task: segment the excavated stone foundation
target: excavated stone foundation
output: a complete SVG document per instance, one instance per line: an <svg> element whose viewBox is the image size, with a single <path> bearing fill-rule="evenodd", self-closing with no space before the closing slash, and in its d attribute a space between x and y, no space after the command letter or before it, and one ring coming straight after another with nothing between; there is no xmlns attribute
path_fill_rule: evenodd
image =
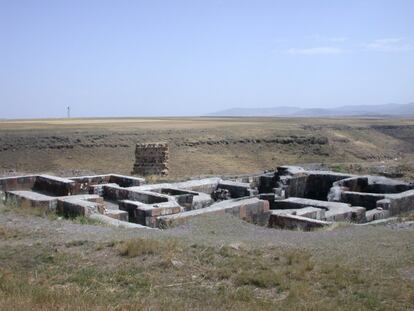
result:
<svg viewBox="0 0 414 311"><path fill-rule="evenodd" d="M0 190L3 194L2 199L9 205L18 205L24 208L38 207L48 212L55 212L68 217L79 215L95 218L112 225L130 228L167 228L185 223L190 219L205 214L229 214L251 223L272 228L276 228L310 230L327 226L338 221L364 223L397 215L401 213L414 210L414 184L378 176L359 176L328 171L307 170L294 166L281 166L274 171L256 175L244 176L240 178L223 179L218 177L171 183L149 184L142 178L112 174L66 178L44 175L32 175L0 178Z"/></svg>

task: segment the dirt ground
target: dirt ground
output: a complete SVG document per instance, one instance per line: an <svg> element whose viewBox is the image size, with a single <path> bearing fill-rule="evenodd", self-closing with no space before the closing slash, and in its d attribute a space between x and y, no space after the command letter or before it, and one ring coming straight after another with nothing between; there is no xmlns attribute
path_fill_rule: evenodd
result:
<svg viewBox="0 0 414 311"><path fill-rule="evenodd" d="M253 173L285 164L319 163L332 164L336 170L364 170L367 166L380 173L387 170L402 176L413 176L414 130L414 119L327 119L247 118L168 118L166 119L80 119L5 121L0 121L0 170L5 174L12 174L16 172L49 172L61 175L78 175L90 172L103 173L109 172L127 174L131 172L134 160L134 147L137 142L167 141L170 145L170 179L181 179L194 176Z"/></svg>

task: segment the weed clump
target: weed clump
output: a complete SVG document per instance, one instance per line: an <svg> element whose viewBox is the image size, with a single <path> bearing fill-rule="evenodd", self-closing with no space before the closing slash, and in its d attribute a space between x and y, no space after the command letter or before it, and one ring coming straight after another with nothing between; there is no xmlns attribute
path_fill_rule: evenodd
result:
<svg viewBox="0 0 414 311"><path fill-rule="evenodd" d="M274 272L270 270L266 271L256 271L244 271L238 274L235 278L234 282L236 286L243 286L248 285L261 288L269 288L276 287L281 285L280 277Z"/></svg>
<svg viewBox="0 0 414 311"><path fill-rule="evenodd" d="M0 239L10 239L19 237L20 233L18 230L11 228L6 227L2 225L0 225Z"/></svg>
<svg viewBox="0 0 414 311"><path fill-rule="evenodd" d="M169 240L167 241L161 241L152 239L137 238L121 242L117 246L117 248L119 255L130 258L142 256L147 255L161 255L165 256L175 251L177 246L175 242Z"/></svg>
<svg viewBox="0 0 414 311"><path fill-rule="evenodd" d="M78 216L70 218L72 222L83 225L100 225L103 223L98 220L92 218L81 215Z"/></svg>

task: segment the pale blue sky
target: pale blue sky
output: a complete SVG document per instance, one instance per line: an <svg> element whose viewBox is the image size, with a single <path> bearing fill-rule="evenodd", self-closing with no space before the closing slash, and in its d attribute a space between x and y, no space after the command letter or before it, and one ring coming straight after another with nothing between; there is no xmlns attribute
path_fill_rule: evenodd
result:
<svg viewBox="0 0 414 311"><path fill-rule="evenodd" d="M274 106L329 107L345 105L401 103L414 102L414 0L296 0L274 1L212 0L118 1L92 0L42 1L0 0L0 118L45 117L60 117L65 115L65 106L71 105L73 116L111 116L198 115L233 107L267 107Z"/></svg>

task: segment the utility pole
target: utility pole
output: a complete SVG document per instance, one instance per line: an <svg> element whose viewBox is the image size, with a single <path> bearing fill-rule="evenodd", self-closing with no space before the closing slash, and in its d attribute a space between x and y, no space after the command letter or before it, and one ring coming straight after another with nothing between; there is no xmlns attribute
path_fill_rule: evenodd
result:
<svg viewBox="0 0 414 311"><path fill-rule="evenodd" d="M67 106L67 118L70 118L70 106Z"/></svg>

